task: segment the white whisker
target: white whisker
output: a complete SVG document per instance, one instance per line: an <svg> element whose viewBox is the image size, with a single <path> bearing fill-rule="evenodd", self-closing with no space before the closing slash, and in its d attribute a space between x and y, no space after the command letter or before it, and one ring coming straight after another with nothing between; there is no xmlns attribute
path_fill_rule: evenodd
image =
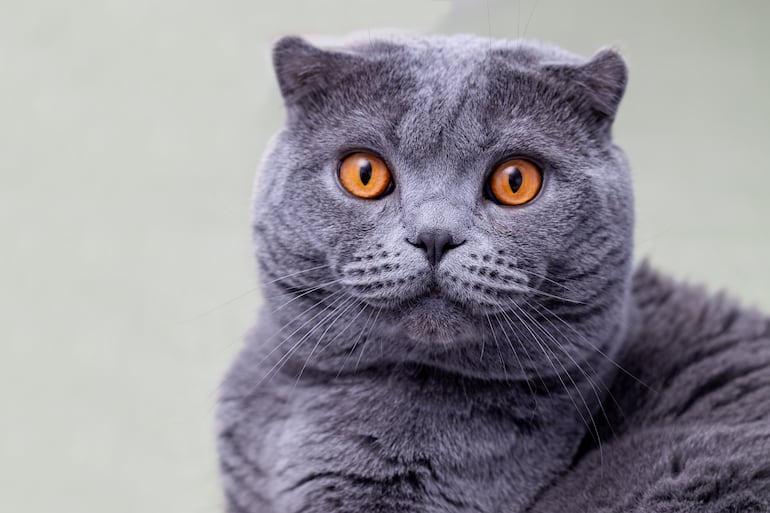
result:
<svg viewBox="0 0 770 513"><path fill-rule="evenodd" d="M269 379L270 375L275 371L276 375L280 371L284 364L289 360L291 356L308 337L334 314L336 310L333 308L334 302L332 305L328 305L322 312L331 309L323 319L316 324L306 333L295 342L291 347L273 366L255 386L256 389L264 380ZM343 307L353 299L348 297L343 299L343 300L339 307ZM295 334L296 334L298 330L294 332L284 339L285 340L278 345L281 346Z"/></svg>
<svg viewBox="0 0 770 513"><path fill-rule="evenodd" d="M648 385L610 357L599 348L592 343L579 332L569 323L564 320L554 312L546 308L549 314L553 316L576 334L580 339L591 347L595 351L608 360L612 364L622 372L653 393L658 394L658 391Z"/></svg>
<svg viewBox="0 0 770 513"><path fill-rule="evenodd" d="M328 325L318 338L314 346L309 354L306 358L304 363L296 379L294 387L295 389L299 382L303 373L312 357L325 336L328 332L340 319L344 315L351 309L364 302L360 300L352 297L353 301L348 301L338 314ZM358 314L353 319L357 318L363 310L360 310ZM332 339L332 343L337 338L336 336ZM319 325L326 321L324 319ZM339 336L340 332L336 335Z"/></svg>
<svg viewBox="0 0 770 513"><path fill-rule="evenodd" d="M361 361L366 345L367 339L364 339L356 364L355 370L357 371ZM376 323L382 310L381 306L377 311L372 326L373 327ZM371 335L371 329L370 331L369 335L370 333Z"/></svg>
<svg viewBox="0 0 770 513"><path fill-rule="evenodd" d="M332 280L313 287L306 291L302 293L298 294L288 301L280 305L273 310L272 309L272 313L276 313L288 305L297 300L311 293L333 284L339 283L343 279L335 279L337 280Z"/></svg>
<svg viewBox="0 0 770 513"><path fill-rule="evenodd" d="M562 377L562 373L557 370L552 359L546 351L545 341L541 340L539 336L532 330L528 323L513 310L510 311L516 316L531 335L545 357L551 365L558 380L559 380L578 414L589 432L592 430L591 423L586 419L565 382ZM552 356L560 365L580 397L589 415L591 411L576 384L567 370L559 358L551 351ZM602 450L601 445L600 436L595 423L591 418L599 446L600 454ZM512 302L512 305L524 315L524 310L518 305Z"/></svg>
<svg viewBox="0 0 770 513"><path fill-rule="evenodd" d="M329 264L325 264L319 266L294 272L283 276L278 277L270 281L268 281L263 284L264 286L272 284L286 279L292 277L318 270L330 267L332 266Z"/></svg>
<svg viewBox="0 0 770 513"><path fill-rule="evenodd" d="M489 315L485 315L488 322L493 339L495 343L500 360L503 369L504 375L506 381L508 380L508 376L504 358L501 351L500 346L494 331L494 327L492 325L491 320Z"/></svg>
<svg viewBox="0 0 770 513"><path fill-rule="evenodd" d="M603 414L609 425L609 420L603 407L603 400L596 390L593 381L577 363L571 355L566 351L555 337L538 323L537 323L533 317L522 308L517 306L520 312L530 320L533 325L537 327L540 331L554 342L556 346L566 354L575 365L580 372L585 376L594 394ZM557 356L557 360L575 389L578 393L583 404L586 408L595 432L601 459L603 466L603 454L599 429L593 416L592 410L588 405L580 389L574 379L561 360ZM556 357L555 353L550 352Z"/></svg>
<svg viewBox="0 0 770 513"><path fill-rule="evenodd" d="M535 411L539 411L539 405L535 391L530 378L525 369L516 350L506 332L499 317L495 317L496 320L507 340L509 346L519 366L534 402L533 416ZM550 394L547 389L544 384L546 391ZM538 376L542 382L542 377Z"/></svg>
<svg viewBox="0 0 770 513"><path fill-rule="evenodd" d="M602 387L613 402L621 416L626 417L621 406L608 386L600 379L598 381L598 385ZM548 318L544 317L551 327L553 327L560 335L566 339L568 338L561 329ZM560 349L568 355L573 362L581 371L587 379L591 379L587 373L581 369L578 363L564 348L560 346ZM606 412L602 405L602 413L609 428L614 435L614 429L613 429ZM595 375L599 375L589 361L584 362ZM542 315L542 311L535 307L535 309ZM545 310L549 311L547 307L540 305Z"/></svg>

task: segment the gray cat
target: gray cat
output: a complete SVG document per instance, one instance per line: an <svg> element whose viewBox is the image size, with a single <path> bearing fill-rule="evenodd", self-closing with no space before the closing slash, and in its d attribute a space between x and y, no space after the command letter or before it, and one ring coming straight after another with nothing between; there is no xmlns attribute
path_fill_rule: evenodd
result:
<svg viewBox="0 0 770 513"><path fill-rule="evenodd" d="M284 513L746 512L770 512L770 322L767 317L670 280L645 265L632 271L633 202L628 163L611 138L611 126L627 82L626 65L616 52L604 49L588 61L552 46L459 36L371 40L323 50L295 37L283 38L274 47L274 63L288 118L265 158L255 198L253 231L265 300L258 322L224 382L219 411L219 448L229 512Z"/></svg>

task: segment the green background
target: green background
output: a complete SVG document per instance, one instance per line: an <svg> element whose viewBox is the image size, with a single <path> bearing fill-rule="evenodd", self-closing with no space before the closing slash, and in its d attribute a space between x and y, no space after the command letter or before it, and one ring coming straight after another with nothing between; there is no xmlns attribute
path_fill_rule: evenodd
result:
<svg viewBox="0 0 770 513"><path fill-rule="evenodd" d="M768 188L770 184L770 2L755 1L505 1L285 1L77 0L3 1L0 7L0 411L0 511L49 512L216 512L222 509L217 472L212 420L217 383L250 324L258 303L248 227L248 204L252 179L268 136L280 126L283 114L269 63L269 43L284 34L338 34L378 28L396 28L421 32L469 32L511 38L519 35L551 41L586 56L611 43L628 57L631 82L617 122L616 139L630 154L638 200L637 253L679 277L727 289L749 304L770 310L770 244Z"/></svg>

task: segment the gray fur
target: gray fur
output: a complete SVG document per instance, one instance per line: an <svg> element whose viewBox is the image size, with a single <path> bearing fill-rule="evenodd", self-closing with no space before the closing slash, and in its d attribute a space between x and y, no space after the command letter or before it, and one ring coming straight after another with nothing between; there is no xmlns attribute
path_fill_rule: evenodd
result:
<svg viewBox="0 0 770 513"><path fill-rule="evenodd" d="M770 347L770 322L764 317L668 280L644 266L632 275L633 202L626 156L611 140L611 126L627 80L624 61L610 49L585 60L555 47L464 36L373 40L320 49L298 38L283 38L274 48L274 64L287 111L286 125L266 157L255 194L253 231L265 300L258 322L224 382L219 412L219 445L229 512L289 513L396 512L488 513L602 511L770 511ZM543 166L545 181L539 197L523 207L501 207L483 196L483 182L497 163L510 156L526 156ZM379 200L355 199L337 184L336 165L347 151L372 150L388 162L397 187ZM422 250L406 242L427 230L447 230L456 246L432 269Z"/></svg>

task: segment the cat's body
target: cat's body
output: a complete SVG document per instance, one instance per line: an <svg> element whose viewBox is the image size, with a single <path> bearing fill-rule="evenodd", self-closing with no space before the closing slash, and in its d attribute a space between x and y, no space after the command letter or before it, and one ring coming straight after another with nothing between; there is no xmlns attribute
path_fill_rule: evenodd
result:
<svg viewBox="0 0 770 513"><path fill-rule="evenodd" d="M643 266L635 274L632 296L638 312L635 334L628 340L616 359L625 371L619 371L610 389L613 398L606 400L607 420L602 417L602 450L592 443L582 449L575 464L546 491L535 506L528 510L534 513L574 512L757 513L770 511L770 318L757 312L747 311L723 296L711 296L701 288L683 286Z"/></svg>
<svg viewBox="0 0 770 513"><path fill-rule="evenodd" d="M233 512L286 513L398 512L489 513L592 511L770 511L770 336L767 319L669 282L644 268L631 277L633 209L628 168L622 153L611 141L610 128L626 82L625 65L615 53L604 51L588 61L551 47L458 37L374 42L325 51L288 37L276 45L275 65L288 113L287 125L268 154L255 202L255 233L266 301L258 322L224 384L220 410L220 450L228 505ZM526 203L505 207L487 183L511 157L536 162L542 185ZM366 186L380 157L390 170L391 185L375 198L354 197L342 177L344 161L364 150L375 156L358 173ZM506 183L518 193L523 178ZM725 469L708 468L712 460L726 464Z"/></svg>

